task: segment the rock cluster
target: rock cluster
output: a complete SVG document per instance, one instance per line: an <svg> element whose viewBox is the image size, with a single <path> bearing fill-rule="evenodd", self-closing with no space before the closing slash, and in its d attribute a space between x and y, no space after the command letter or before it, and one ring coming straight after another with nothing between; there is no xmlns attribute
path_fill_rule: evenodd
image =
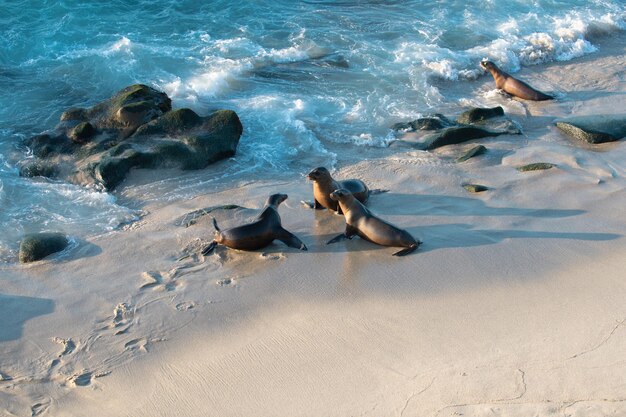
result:
<svg viewBox="0 0 626 417"><path fill-rule="evenodd" d="M40 176L61 178L77 184L111 190L121 183L132 168L156 169L177 167L185 170L203 168L213 162L234 155L243 129L237 114L230 110L218 110L205 117L200 116L190 109L172 110L170 97L146 85L136 84L123 89L112 97L90 108L70 108L62 114L60 123L53 130L30 138L25 142L32 150L35 157L22 165L20 175L31 177Z"/></svg>

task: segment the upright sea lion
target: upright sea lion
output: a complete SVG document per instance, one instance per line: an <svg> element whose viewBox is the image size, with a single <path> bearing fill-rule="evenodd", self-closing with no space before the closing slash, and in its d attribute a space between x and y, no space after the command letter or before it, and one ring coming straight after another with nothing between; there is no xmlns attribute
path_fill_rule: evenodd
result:
<svg viewBox="0 0 626 417"><path fill-rule="evenodd" d="M281 223L281 219L277 210L278 206L289 197L285 194L273 194L267 200L263 210L252 223L221 231L218 226L214 217L213 222L215 229L215 236L213 241L202 250L202 254L206 255L213 251L217 244L221 244L230 248L244 250L254 250L262 248L269 245L275 239L280 240L288 246L307 251L307 248L303 242L294 235L282 227Z"/></svg>
<svg viewBox="0 0 626 417"><path fill-rule="evenodd" d="M345 238L351 239L355 234L366 240L384 246L394 246L406 248L392 254L395 256L401 256L406 255L414 251L422 242L417 240L406 231L386 222L372 214L369 209L362 204L347 190L340 189L335 191L330 194L332 199L338 202L344 213L346 224L346 229L344 233L339 235L327 242L327 244L334 243Z"/></svg>
<svg viewBox="0 0 626 417"><path fill-rule="evenodd" d="M348 190L357 200L364 204L369 198L370 191L363 181L356 179L350 179L339 181L334 180L328 170L322 166L314 169L308 174L308 178L313 181L313 186L314 202L312 206L309 204L312 208L319 209L325 208L342 213L341 208L337 201L333 200L330 196L332 192L338 189Z"/></svg>
<svg viewBox="0 0 626 417"><path fill-rule="evenodd" d="M492 61L484 60L479 63L483 68L490 72L496 83L496 88L500 89L513 96L528 100L541 101L555 99L553 97L537 90L536 90L524 82L513 77L499 68Z"/></svg>

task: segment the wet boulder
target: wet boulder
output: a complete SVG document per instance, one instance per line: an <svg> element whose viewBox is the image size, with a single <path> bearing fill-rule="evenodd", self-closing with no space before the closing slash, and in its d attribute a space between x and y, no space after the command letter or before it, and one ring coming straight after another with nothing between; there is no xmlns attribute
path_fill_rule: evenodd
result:
<svg viewBox="0 0 626 417"><path fill-rule="evenodd" d="M615 114L611 115L600 115L580 116L558 119L554 122L558 128L571 137L594 144L615 141L620 139L626 137L626 114Z"/></svg>
<svg viewBox="0 0 626 417"><path fill-rule="evenodd" d="M506 134L522 134L521 127L505 115L501 106L494 108L471 108L464 112L454 121L443 115L437 114L405 123L397 123L391 127L398 133L400 141L412 144L419 150L432 150L442 146L457 144L472 140Z"/></svg>
<svg viewBox="0 0 626 417"><path fill-rule="evenodd" d="M66 248L69 243L68 237L61 233L45 232L26 235L21 242L19 250L19 262L24 263L33 262L44 258L54 253L60 252Z"/></svg>

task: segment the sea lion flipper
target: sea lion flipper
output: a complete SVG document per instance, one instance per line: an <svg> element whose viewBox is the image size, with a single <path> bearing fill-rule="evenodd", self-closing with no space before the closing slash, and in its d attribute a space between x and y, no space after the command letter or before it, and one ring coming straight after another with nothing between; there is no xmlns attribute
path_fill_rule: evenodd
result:
<svg viewBox="0 0 626 417"><path fill-rule="evenodd" d="M221 232L220 228L218 227L216 219L213 217L212 219L214 227L217 232Z"/></svg>
<svg viewBox="0 0 626 417"><path fill-rule="evenodd" d="M313 202L301 200L301 204L306 207L309 208L319 210L324 208L315 198Z"/></svg>
<svg viewBox="0 0 626 417"><path fill-rule="evenodd" d="M211 253L214 250L218 243L215 241L213 241L208 245L200 252L205 256Z"/></svg>
<svg viewBox="0 0 626 417"><path fill-rule="evenodd" d="M344 239L352 239L357 233L357 229L349 225L346 225L346 229L344 233L341 234L336 236L332 239L327 242L327 244L330 244L335 243Z"/></svg>
<svg viewBox="0 0 626 417"><path fill-rule="evenodd" d="M305 244L297 237L288 231L283 229L282 233L276 238L288 246L294 248L306 251L308 250Z"/></svg>
<svg viewBox="0 0 626 417"><path fill-rule="evenodd" d="M393 253L393 256L403 256L407 255L411 253L417 249L419 245L419 242L418 244L414 244L401 250L397 252Z"/></svg>

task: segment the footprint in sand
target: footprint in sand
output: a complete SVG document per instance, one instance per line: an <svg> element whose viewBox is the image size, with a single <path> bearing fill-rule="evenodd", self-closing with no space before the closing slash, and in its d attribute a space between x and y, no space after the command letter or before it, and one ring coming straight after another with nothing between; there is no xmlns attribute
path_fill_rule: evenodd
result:
<svg viewBox="0 0 626 417"><path fill-rule="evenodd" d="M186 311L192 309L196 306L196 303L192 301L185 301L179 303L175 306L176 310L181 311Z"/></svg>
<svg viewBox="0 0 626 417"><path fill-rule="evenodd" d="M76 350L77 346L75 342L70 338L69 339L65 339L58 337L54 337L52 340L57 343L61 344L64 348L62 352L58 355L58 358L68 355L72 353Z"/></svg>
<svg viewBox="0 0 626 417"><path fill-rule="evenodd" d="M91 384L93 377L93 376L92 372L88 371L75 375L69 378L70 385L71 384L75 386L87 386Z"/></svg>
<svg viewBox="0 0 626 417"><path fill-rule="evenodd" d="M113 318L111 322L107 327L109 329L117 329L114 335L119 335L124 334L128 332L133 323L134 313L134 308L130 304L126 303L119 303L115 308L113 312Z"/></svg>
<svg viewBox="0 0 626 417"><path fill-rule="evenodd" d="M31 406L31 415L32 417L41 415L42 414L46 412L49 407L51 403L51 399L46 399L45 401L41 402L39 402Z"/></svg>
<svg viewBox="0 0 626 417"><path fill-rule="evenodd" d="M217 286L228 287L233 287L237 286L238 278L234 278L228 277L226 278L220 279L216 281Z"/></svg>
<svg viewBox="0 0 626 417"><path fill-rule="evenodd" d="M281 260L285 259L285 255L282 253L261 253L259 257L264 260Z"/></svg>
<svg viewBox="0 0 626 417"><path fill-rule="evenodd" d="M142 273L142 278L144 279L144 283L140 287L141 290L151 288L158 290L165 291L174 291L180 284L173 278L176 276L177 270L173 270L168 272L151 271L147 271Z"/></svg>

